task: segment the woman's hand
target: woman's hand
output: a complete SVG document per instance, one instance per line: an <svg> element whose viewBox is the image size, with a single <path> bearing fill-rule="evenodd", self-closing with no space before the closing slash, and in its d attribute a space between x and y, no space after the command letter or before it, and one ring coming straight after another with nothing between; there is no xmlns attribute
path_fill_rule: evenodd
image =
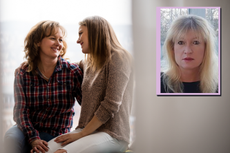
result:
<svg viewBox="0 0 230 153"><path fill-rule="evenodd" d="M60 149L54 152L55 153L67 153L67 151L63 149Z"/></svg>
<svg viewBox="0 0 230 153"><path fill-rule="evenodd" d="M56 138L54 141L58 143L63 143L61 144L62 146L77 140L83 137L83 135L80 131L79 133L71 133L62 135Z"/></svg>
<svg viewBox="0 0 230 153"><path fill-rule="evenodd" d="M40 153L40 152L44 153L49 150L48 145L49 144L45 141L40 139L35 139L37 140L32 141L31 146L32 146L32 150L30 152L32 153L37 152L35 153Z"/></svg>
<svg viewBox="0 0 230 153"><path fill-rule="evenodd" d="M25 68L28 64L28 62L27 61L23 62L16 70L15 68L15 73L14 73L16 77L16 74L20 72L20 68L21 69Z"/></svg>

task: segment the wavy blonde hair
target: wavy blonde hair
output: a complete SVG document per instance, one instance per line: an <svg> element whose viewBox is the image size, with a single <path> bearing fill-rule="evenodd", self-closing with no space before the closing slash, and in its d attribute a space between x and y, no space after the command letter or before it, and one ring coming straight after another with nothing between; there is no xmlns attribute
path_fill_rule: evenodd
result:
<svg viewBox="0 0 230 153"><path fill-rule="evenodd" d="M181 74L180 70L175 60L173 49L175 40L186 34L190 30L194 31L199 37L204 39L205 43L205 51L203 60L200 66L200 73L197 75L200 75L200 91L203 93L214 93L217 91L218 83L218 58L216 48L216 38L215 33L210 23L205 19L201 17L193 15L185 15L187 16L182 16L174 20L167 33L166 39L164 43L163 49L164 55L164 62L162 67L163 75L163 80L165 88L169 92L170 90L175 93L183 93L183 85L181 81L180 82Z"/></svg>
<svg viewBox="0 0 230 153"><path fill-rule="evenodd" d="M130 57L130 54L123 48L119 42L113 29L109 22L105 19L99 16L92 16L84 19L83 21L79 22L80 27L81 26L86 26L88 31L88 33L89 49L90 51L86 56L87 67L92 67L92 70L96 72L100 70L106 62L110 60L111 58L111 51L114 50L112 51L122 52L126 54Z"/></svg>
<svg viewBox="0 0 230 153"><path fill-rule="evenodd" d="M56 33L58 28L60 28L62 32L63 36L63 45L62 49L60 53L60 56L64 57L67 48L67 44L65 40L66 32L64 28L58 22L46 20L47 21L42 21L33 26L27 35L24 41L24 47L25 57L27 60L28 66L28 70L26 71L31 72L31 70L34 75L35 73L35 71L38 65L39 59L40 59L39 54L40 48L38 45L38 43L42 41L43 38L48 37L55 34Z"/></svg>

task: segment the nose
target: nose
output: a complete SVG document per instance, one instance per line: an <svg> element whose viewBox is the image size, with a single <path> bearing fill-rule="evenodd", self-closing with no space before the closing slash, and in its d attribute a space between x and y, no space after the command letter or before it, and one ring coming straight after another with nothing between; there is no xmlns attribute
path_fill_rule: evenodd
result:
<svg viewBox="0 0 230 153"><path fill-rule="evenodd" d="M60 51L63 47L63 42L58 40L57 41L56 39L55 44L59 49Z"/></svg>
<svg viewBox="0 0 230 153"><path fill-rule="evenodd" d="M82 42L80 40L80 36L77 41L77 43L78 43Z"/></svg>
<svg viewBox="0 0 230 153"><path fill-rule="evenodd" d="M58 40L57 41L56 39L55 44L58 46L62 45L62 42Z"/></svg>
<svg viewBox="0 0 230 153"><path fill-rule="evenodd" d="M184 51L185 54L191 54L192 53L192 49L190 45L189 44L185 46Z"/></svg>

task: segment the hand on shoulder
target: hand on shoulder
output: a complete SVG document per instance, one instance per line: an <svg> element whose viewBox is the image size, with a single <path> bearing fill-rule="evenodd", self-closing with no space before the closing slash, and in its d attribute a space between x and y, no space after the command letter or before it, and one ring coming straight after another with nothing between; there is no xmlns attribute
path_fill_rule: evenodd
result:
<svg viewBox="0 0 230 153"><path fill-rule="evenodd" d="M28 66L28 62L26 61L22 63L21 64L17 69L16 67L14 75L16 76L16 73L17 75L20 71L20 69L25 69L26 66Z"/></svg>

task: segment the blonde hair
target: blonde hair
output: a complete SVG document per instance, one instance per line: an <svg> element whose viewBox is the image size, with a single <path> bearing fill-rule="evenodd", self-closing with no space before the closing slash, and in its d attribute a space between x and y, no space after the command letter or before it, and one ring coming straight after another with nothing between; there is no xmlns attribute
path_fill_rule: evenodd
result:
<svg viewBox="0 0 230 153"><path fill-rule="evenodd" d="M204 39L205 43L205 51L203 60L200 66L200 80L200 91L203 93L214 93L217 91L218 83L218 58L216 50L216 38L215 33L211 25L208 21L201 17L193 15L185 15L187 16L182 16L176 19L172 24L169 29L167 33L166 39L164 43L163 49L164 53L164 62L162 66L163 74L163 80L165 88L169 92L170 90L175 93L179 93L183 92L183 85L180 80L181 74L179 67L175 60L173 49L174 44L175 40L186 34L190 30L194 31L199 37Z"/></svg>
<svg viewBox="0 0 230 153"><path fill-rule="evenodd" d="M98 71L102 68L105 63L111 59L111 52L112 50L129 54L121 45L118 40L114 31L112 27L107 20L101 17L97 16L91 16L93 17L88 17L79 23L80 26L86 26L88 30L88 34L89 48L90 52L86 56L86 60L88 67L92 67L93 72L94 71Z"/></svg>
<svg viewBox="0 0 230 153"><path fill-rule="evenodd" d="M27 35L24 41L24 47L25 57L27 60L28 66L28 70L26 71L31 72L31 70L34 75L35 73L35 71L38 65L39 59L40 59L39 54L40 48L38 45L38 43L42 41L43 38L48 37L54 34L59 27L61 29L63 36L63 46L61 51L60 54L61 57L64 57L67 48L67 44L65 40L66 33L65 29L57 22L53 21L46 20L48 21L42 21L33 26Z"/></svg>

